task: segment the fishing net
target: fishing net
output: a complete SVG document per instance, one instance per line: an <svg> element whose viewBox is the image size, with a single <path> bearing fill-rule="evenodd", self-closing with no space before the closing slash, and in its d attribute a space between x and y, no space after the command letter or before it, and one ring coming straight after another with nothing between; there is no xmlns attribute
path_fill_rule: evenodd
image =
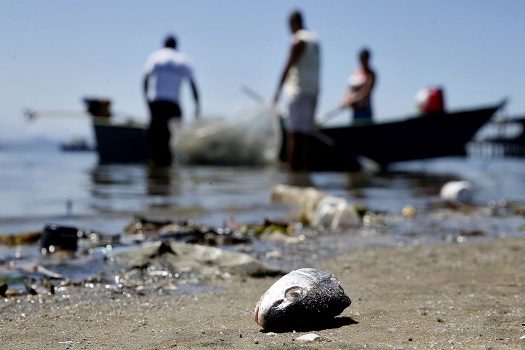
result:
<svg viewBox="0 0 525 350"><path fill-rule="evenodd" d="M274 111L268 107L254 107L249 109L244 109L227 118L218 118L200 119L192 123L180 125L175 132L174 147L178 160L183 163L223 165L264 165L276 161L281 141L280 137L281 133L279 128L278 119Z"/></svg>

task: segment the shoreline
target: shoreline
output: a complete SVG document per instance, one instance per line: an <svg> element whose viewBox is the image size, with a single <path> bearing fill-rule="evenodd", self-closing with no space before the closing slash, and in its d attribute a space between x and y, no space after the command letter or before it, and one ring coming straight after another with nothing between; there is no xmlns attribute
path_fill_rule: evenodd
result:
<svg viewBox="0 0 525 350"><path fill-rule="evenodd" d="M22 297L18 303L12 298L2 302L0 336L5 348L72 349L111 349L119 347L129 349L212 348L280 348L284 347L361 348L516 348L525 346L525 311L525 238L500 238L495 240L457 244L415 245L396 247L371 247L352 250L314 266L335 274L353 302L329 328L308 332L263 333L253 318L253 310L259 297L277 278L243 279L234 276L218 282L207 291L191 294L137 296L100 291L86 294L73 290L52 296ZM321 339L307 344L295 338L306 333L321 335Z"/></svg>

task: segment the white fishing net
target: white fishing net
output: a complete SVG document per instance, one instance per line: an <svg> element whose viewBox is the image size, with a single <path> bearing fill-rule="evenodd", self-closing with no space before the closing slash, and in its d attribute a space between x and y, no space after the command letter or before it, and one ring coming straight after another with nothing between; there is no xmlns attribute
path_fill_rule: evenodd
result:
<svg viewBox="0 0 525 350"><path fill-rule="evenodd" d="M188 124L182 124L175 130L174 147L178 160L183 163L223 165L264 165L276 161L281 141L281 133L279 127L278 118L272 108L260 106L242 110L227 118L203 118Z"/></svg>

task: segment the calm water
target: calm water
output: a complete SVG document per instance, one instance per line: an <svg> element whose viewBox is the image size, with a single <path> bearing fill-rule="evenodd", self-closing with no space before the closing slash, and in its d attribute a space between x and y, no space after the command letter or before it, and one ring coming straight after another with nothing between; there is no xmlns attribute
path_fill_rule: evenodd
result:
<svg viewBox="0 0 525 350"><path fill-rule="evenodd" d="M268 202L272 186L280 183L315 186L325 191L365 205L372 209L398 213L405 204L421 207L436 199L442 184L453 179L468 179L477 186L476 199L478 203L504 199L525 202L525 158L449 158L436 160L401 163L394 166L388 173L372 174L313 173L308 175L294 176L279 168L248 168L180 166L163 173L153 173L142 165L98 165L95 152L61 152L54 143L35 143L26 145L3 145L0 149L0 232L9 232L41 228L46 222L79 223L94 229L118 232L134 213L150 212L158 216L183 219L191 218L200 222L218 225L230 218L243 222L258 222L264 217L284 217L282 209Z"/></svg>
<svg viewBox="0 0 525 350"><path fill-rule="evenodd" d="M243 223L256 223L267 217L275 219L288 218L289 208L269 203L272 186L282 183L304 186L315 186L327 192L366 206L372 210L398 214L405 205L411 204L422 214L411 220L400 220L399 216L391 217L385 225L381 224L372 229L364 227L349 234L324 234L307 239L304 244L286 245L264 241L256 241L249 247L242 248L275 265L290 268L330 256L355 247L391 244L454 241L467 232L483 232L484 237L496 237L502 235L525 236L525 217L516 215L487 215L483 214L444 216L429 213L429 204L437 200L441 186L449 180L464 179L472 181L477 188L476 202L484 207L491 201L510 200L525 203L525 159L454 158L398 164L387 173L361 173L357 174L319 173L293 176L278 167L248 168L181 166L162 173L153 173L146 167L139 165L122 165L98 166L95 152L60 152L55 144L35 143L27 145L3 145L0 151L0 233L14 233L32 230L41 230L48 222L113 234L121 233L134 214L174 219L192 219L199 223L222 225L228 218ZM0 262L18 257L19 263L36 261L71 278L80 279L98 273L105 265L102 255L81 256L59 265L40 257L37 245L12 248L0 245ZM285 251L277 261L271 261L266 253L276 249Z"/></svg>

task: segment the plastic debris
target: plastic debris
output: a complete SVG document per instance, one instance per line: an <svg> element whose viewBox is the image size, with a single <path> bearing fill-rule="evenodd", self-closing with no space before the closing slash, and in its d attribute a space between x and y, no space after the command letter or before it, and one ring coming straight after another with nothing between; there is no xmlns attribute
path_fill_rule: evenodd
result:
<svg viewBox="0 0 525 350"><path fill-rule="evenodd" d="M357 211L356 207L343 198L328 195L324 192L312 187L303 188L294 186L279 184L273 188L271 195L271 202L276 203L292 204L300 208L299 217L304 218L304 222L313 226L318 226L333 230L358 226L360 222L360 218Z"/></svg>
<svg viewBox="0 0 525 350"><path fill-rule="evenodd" d="M463 203L464 204L470 203L473 201L474 193L474 187L472 183L468 181L452 181L447 183L441 188L440 195L441 199L446 201Z"/></svg>

